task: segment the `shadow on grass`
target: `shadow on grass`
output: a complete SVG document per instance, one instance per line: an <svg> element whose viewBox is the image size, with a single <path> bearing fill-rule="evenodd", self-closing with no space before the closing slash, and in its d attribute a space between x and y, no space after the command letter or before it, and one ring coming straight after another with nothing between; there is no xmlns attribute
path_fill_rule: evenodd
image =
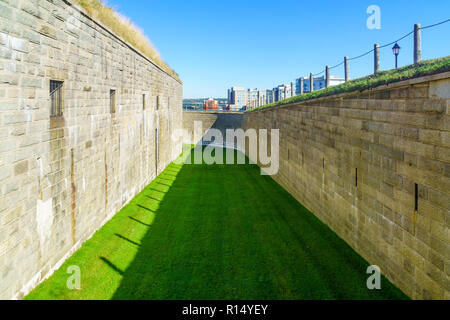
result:
<svg viewBox="0 0 450 320"><path fill-rule="evenodd" d="M125 275L124 274L124 272L117 267L111 262L106 258L104 257L99 257L100 261L101 260L108 266L113 270L119 274L121 276Z"/></svg>
<svg viewBox="0 0 450 320"><path fill-rule="evenodd" d="M347 244L299 203L270 177L260 175L260 169L255 165L181 165L173 163L106 224L71 257L48 279L26 297L26 299L192 299L196 300L221 299L406 299L404 294L383 277L380 290L370 290L366 287L368 263L351 249ZM79 265L81 272L81 290L69 290L66 285L68 277L66 270L71 265Z"/></svg>
<svg viewBox="0 0 450 320"><path fill-rule="evenodd" d="M140 246L141 244L134 241L128 238L116 233L115 236L117 236L117 237L129 242L130 243L137 246Z"/></svg>
<svg viewBox="0 0 450 320"><path fill-rule="evenodd" d="M138 206L148 210L146 201L159 202L151 227L142 239L137 254L124 273L106 258L101 259L121 275L122 279L112 299L398 299L407 298L383 277L381 290L369 291L366 286L368 264L341 239L302 206L272 179L261 175L258 167L254 165L183 165L175 176L162 174L160 181L172 184L159 199L147 195ZM161 192L160 186L151 185L143 192L152 191Z"/></svg>
<svg viewBox="0 0 450 320"><path fill-rule="evenodd" d="M152 224L148 224L141 221L133 217L129 216L130 219L145 226L150 227L151 225Z"/></svg>

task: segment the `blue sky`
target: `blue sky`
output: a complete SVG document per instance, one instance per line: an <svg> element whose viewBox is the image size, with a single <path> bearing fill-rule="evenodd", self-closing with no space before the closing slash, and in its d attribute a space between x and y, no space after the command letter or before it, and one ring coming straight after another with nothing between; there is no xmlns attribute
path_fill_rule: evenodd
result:
<svg viewBox="0 0 450 320"><path fill-rule="evenodd" d="M446 0L394 0L351 0L345 1L329 0L315 1L287 0L281 1L247 0L107 0L108 4L129 18L145 32L165 60L180 76L184 83L184 98L211 97L226 97L228 87L239 86L266 89L323 70L327 64L333 66L342 61L344 56L353 57L372 49L375 43L384 44L394 41L413 29L414 22L425 26L450 18L450 1ZM450 23L422 31L422 58L427 59L450 55ZM350 77L355 78L373 72L373 55L350 62ZM399 65L411 64L413 59L413 39L411 35L398 43L402 48L399 58ZM369 30L365 24L369 16L366 12L369 5L378 5L381 10L381 30ZM394 58L390 47L381 50L381 69L391 69L394 65ZM333 75L343 76L343 67L332 70Z"/></svg>

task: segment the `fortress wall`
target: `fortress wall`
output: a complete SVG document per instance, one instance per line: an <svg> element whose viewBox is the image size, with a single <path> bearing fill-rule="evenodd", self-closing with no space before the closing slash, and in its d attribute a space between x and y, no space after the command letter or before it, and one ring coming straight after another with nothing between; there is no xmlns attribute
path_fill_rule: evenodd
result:
<svg viewBox="0 0 450 320"><path fill-rule="evenodd" d="M405 81L364 91L327 97L265 110L245 113L244 129L280 129L280 170L273 178L340 236L370 263L379 266L383 274L413 299L450 299L450 72Z"/></svg>
<svg viewBox="0 0 450 320"><path fill-rule="evenodd" d="M173 160L182 152L182 140L172 141L170 136L174 130L182 127L182 84L113 33L106 27L90 18L85 11L71 1L61 0L13 0L0 2L0 299L20 298L51 273L86 240L150 182ZM63 115L51 118L50 80L63 81ZM110 91L116 89L116 112L110 113Z"/></svg>
<svg viewBox="0 0 450 320"><path fill-rule="evenodd" d="M202 137L211 129L217 129L222 133L223 141L224 143L226 140L226 130L228 129L233 130L242 128L244 116L242 113L223 112L203 111L183 111L183 127L186 131L185 136L185 143L192 144L197 144ZM201 130L196 136L194 132L195 121L201 126Z"/></svg>

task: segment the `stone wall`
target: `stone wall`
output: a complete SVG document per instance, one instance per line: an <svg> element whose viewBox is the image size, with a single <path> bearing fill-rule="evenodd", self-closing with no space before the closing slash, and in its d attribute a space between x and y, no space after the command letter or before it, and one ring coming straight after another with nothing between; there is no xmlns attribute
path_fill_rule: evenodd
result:
<svg viewBox="0 0 450 320"><path fill-rule="evenodd" d="M173 160L181 153L181 141L171 141L171 132L182 127L182 84L166 73L103 25L89 18L86 12L71 1L61 0L8 0L0 2L0 299L20 298L46 277L131 199ZM50 80L63 81L63 116L50 117ZM116 112L111 114L109 97L111 88L117 92Z"/></svg>
<svg viewBox="0 0 450 320"><path fill-rule="evenodd" d="M225 143L226 131L228 129L238 129L242 127L244 116L242 113L225 112L201 111L183 111L183 128L187 131L184 138L184 143L197 144L202 137L212 128L222 131L223 140ZM194 135L194 125L195 121L200 122L202 126L202 132L197 136Z"/></svg>
<svg viewBox="0 0 450 320"><path fill-rule="evenodd" d="M408 295L416 299L450 299L450 103L450 72L410 80L361 92L339 95L245 114L245 128L280 129L280 171L274 178L279 183L372 264L380 266L382 273Z"/></svg>

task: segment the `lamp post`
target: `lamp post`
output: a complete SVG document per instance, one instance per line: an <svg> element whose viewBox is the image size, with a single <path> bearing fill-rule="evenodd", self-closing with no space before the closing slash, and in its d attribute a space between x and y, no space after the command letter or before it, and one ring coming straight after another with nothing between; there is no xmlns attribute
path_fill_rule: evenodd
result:
<svg viewBox="0 0 450 320"><path fill-rule="evenodd" d="M397 44L399 43L395 43L394 47L392 48L393 52L393 53L395 56L395 67L397 70L398 64L398 55L400 51L401 47Z"/></svg>

